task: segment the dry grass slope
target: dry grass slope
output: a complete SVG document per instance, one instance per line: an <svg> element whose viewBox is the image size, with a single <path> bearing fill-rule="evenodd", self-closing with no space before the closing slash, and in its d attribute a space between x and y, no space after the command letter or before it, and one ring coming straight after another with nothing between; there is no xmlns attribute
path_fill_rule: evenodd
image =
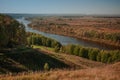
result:
<svg viewBox="0 0 120 80"><path fill-rule="evenodd" d="M1 75L0 80L119 80L120 78L120 62L110 65L102 67L89 69L75 70L69 70L71 71L67 70L59 70L44 72L37 72L33 73L33 72L25 74L23 73L24 74L14 75L15 76L9 75L2 76Z"/></svg>

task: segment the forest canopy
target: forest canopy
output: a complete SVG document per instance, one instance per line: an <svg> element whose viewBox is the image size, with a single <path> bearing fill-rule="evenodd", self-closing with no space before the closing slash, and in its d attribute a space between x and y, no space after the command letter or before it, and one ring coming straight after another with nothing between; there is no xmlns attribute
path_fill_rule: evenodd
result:
<svg viewBox="0 0 120 80"><path fill-rule="evenodd" d="M15 47L17 45L21 44L25 44L26 42L26 37L25 26L14 19L9 16L1 14L0 15L0 46L1 48L8 47Z"/></svg>

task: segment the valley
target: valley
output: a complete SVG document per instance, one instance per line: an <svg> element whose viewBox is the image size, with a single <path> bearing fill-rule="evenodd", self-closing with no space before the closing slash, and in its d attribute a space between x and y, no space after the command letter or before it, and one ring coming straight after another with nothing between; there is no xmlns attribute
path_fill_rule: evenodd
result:
<svg viewBox="0 0 120 80"><path fill-rule="evenodd" d="M78 38L74 36L67 37L65 37L71 35L73 35L73 32L68 33L70 31L74 31L71 26L67 26L61 22L53 22L56 24L51 24L47 26L48 25L47 21L51 23L50 19L51 20L53 21L58 18L44 17L46 19L39 24L39 20L34 17L30 19L29 20L30 16L25 22L23 18L24 23L19 22L23 19L15 19L9 16L4 14L0 14L0 80L40 80L38 79L45 80L65 80L72 79L72 80L76 79L83 80L83 79L92 80L98 79L99 80L110 80L112 79L119 80L120 74L119 76L120 67L119 69L120 63L119 64L120 58L120 53L119 46L117 46L119 43L119 26L117 22L115 29L111 28L107 32L103 30L103 36L106 36L107 33L110 33L109 38L107 34L107 38L103 37L102 38L102 39L106 41L111 42L110 44L115 43L115 45L111 45L110 49L108 50L102 48L102 49L95 47L96 48L90 47L86 47L81 45L75 44L69 44L70 42L66 39L70 39L73 43L75 40L70 37ZM80 35L82 40L86 42L86 44L89 44L93 39L97 40L94 33L93 32L94 36L90 36L91 32L87 34L86 39L84 35ZM91 30L95 30L99 32L99 30L105 28L106 29L105 27L98 29L90 27L89 28L85 27L86 25L85 26L80 28L81 30L83 27L84 34L86 34L86 31ZM38 25L42 27L40 27L30 26L32 25L34 20L35 20L36 25L40 24ZM67 43L66 45L62 43L62 45L58 40L62 40ZM77 30L79 29L79 27L72 24L72 22L71 21L71 25L76 26L73 28ZM62 30L67 31L67 35L63 32L63 34L62 34ZM27 20L33 22L31 23L27 22ZM75 35L80 32L79 31L74 34L74 35ZM61 18L64 20L69 21L64 18ZM46 30L49 26L51 28L47 30ZM98 40L101 40L101 36L100 39L98 36ZM52 32L57 31L56 34ZM59 24L59 27L55 27L55 25L58 26ZM87 38L89 38L92 40L87 39ZM99 34L101 34L101 30ZM66 36L62 36L61 35L64 35ZM49 32L50 29L51 32ZM45 23L43 22L46 21ZM114 31L109 31L112 30ZM39 32L42 31L44 32ZM52 37L49 36L51 35ZM112 35L113 37L110 36Z"/></svg>
<svg viewBox="0 0 120 80"><path fill-rule="evenodd" d="M77 16L49 16L47 17L42 17L38 18L32 17L34 18L29 18L27 19L31 21L32 22L28 25L32 28L36 30L38 30L44 32L55 34L61 35L68 36L76 38L80 40L85 40L83 41L89 42L100 45L104 47L105 46L110 48L108 49L120 49L120 41L119 37L120 33L120 26L119 22L120 20L118 16L118 18L116 17L103 17L87 16L89 17L84 16L80 17L81 16L75 17Z"/></svg>

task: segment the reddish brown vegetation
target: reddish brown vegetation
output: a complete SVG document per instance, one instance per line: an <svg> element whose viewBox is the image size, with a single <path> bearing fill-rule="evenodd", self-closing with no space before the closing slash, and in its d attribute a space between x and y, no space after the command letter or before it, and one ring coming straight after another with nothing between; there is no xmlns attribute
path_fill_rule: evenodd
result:
<svg viewBox="0 0 120 80"><path fill-rule="evenodd" d="M34 72L26 74L22 73L24 74L14 75L16 76L7 75L4 77L2 77L2 75L0 80L19 80L17 79L21 80L25 79L23 80L119 80L120 76L120 69L119 65L120 67L120 62L117 63L112 65L106 66L99 68L88 69L76 70L58 70L46 72L45 73L41 72L35 72L34 74Z"/></svg>
<svg viewBox="0 0 120 80"><path fill-rule="evenodd" d="M74 37L80 39L82 39L95 42L98 43L103 44L103 43L108 45L111 46L117 47L120 48L120 41L119 37L120 39L119 33L120 35L120 18L101 18L85 17L72 18L68 18L62 17L63 18L53 17L47 17L49 18L39 19L35 19L37 18L32 19L32 23L30 25L32 28L45 32L56 34L64 35Z"/></svg>

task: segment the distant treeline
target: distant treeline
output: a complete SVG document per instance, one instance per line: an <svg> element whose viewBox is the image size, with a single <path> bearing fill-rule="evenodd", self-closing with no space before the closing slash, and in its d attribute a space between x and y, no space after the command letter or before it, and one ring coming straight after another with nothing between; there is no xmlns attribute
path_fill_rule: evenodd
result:
<svg viewBox="0 0 120 80"><path fill-rule="evenodd" d="M20 23L14 19L9 16L1 14L0 15L0 50L2 48L11 47L15 47L17 45L21 44L25 44L26 42L26 34L24 25Z"/></svg>
<svg viewBox="0 0 120 80"><path fill-rule="evenodd" d="M107 46L114 49L120 49L120 32L109 33L103 32L99 32L95 30L86 30L88 31L84 30L80 32L80 35L81 39L84 38L89 41L91 41L98 44Z"/></svg>
<svg viewBox="0 0 120 80"><path fill-rule="evenodd" d="M62 45L60 45L62 44L57 41L53 39L43 36L39 34L32 33L28 32L27 35L27 41L28 45L37 45L49 47L54 48L57 53L60 49Z"/></svg>
<svg viewBox="0 0 120 80"><path fill-rule="evenodd" d="M69 45L63 46L60 51L64 53L66 53L78 56L92 60L101 62L105 63L109 63L116 62L120 61L120 50L108 51L100 50L96 48L90 48L82 47L78 45L74 45L70 44Z"/></svg>
<svg viewBox="0 0 120 80"><path fill-rule="evenodd" d="M80 36L91 38L96 38L100 39L109 40L116 42L118 42L119 45L120 43L120 33L108 33L100 32L102 33L92 30L88 31L86 31L82 32L82 35Z"/></svg>

